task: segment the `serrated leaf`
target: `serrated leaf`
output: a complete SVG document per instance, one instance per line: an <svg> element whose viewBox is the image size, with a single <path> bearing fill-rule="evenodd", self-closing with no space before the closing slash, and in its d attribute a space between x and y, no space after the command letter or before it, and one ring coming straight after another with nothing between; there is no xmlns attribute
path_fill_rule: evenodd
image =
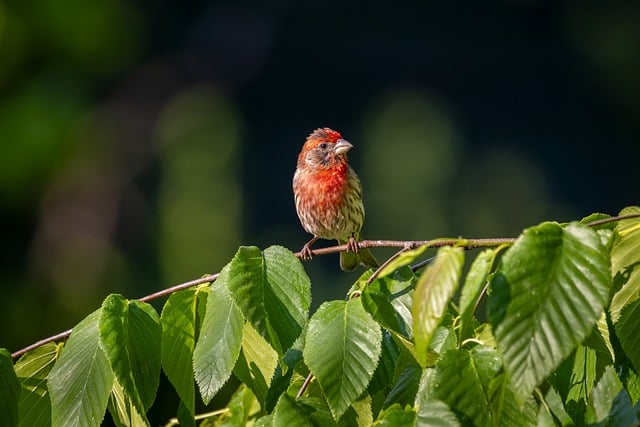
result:
<svg viewBox="0 0 640 427"><path fill-rule="evenodd" d="M282 361L284 365L284 370L282 365L277 365L277 366L265 399L265 411L269 412L273 411L281 395L288 389L291 384L291 380L294 374L294 366L303 359L302 352L299 348L298 350L295 346L291 348L286 352Z"/></svg>
<svg viewBox="0 0 640 427"><path fill-rule="evenodd" d="M104 415L113 383L113 374L108 360L100 345L100 336L98 325L102 310L99 309L88 316L75 327L61 353L58 361L49 374L48 383L52 409L52 426L78 426L84 427L100 425Z"/></svg>
<svg viewBox="0 0 640 427"><path fill-rule="evenodd" d="M565 229L554 223L544 223L539 226L527 229L504 255L499 268L491 282L492 291L489 302L489 312L494 335L503 358L505 368L513 384L515 393L522 400L573 351L591 331L605 304L611 283L608 254L596 233L582 225L575 223L568 225Z"/></svg>
<svg viewBox="0 0 640 427"><path fill-rule="evenodd" d="M417 359L423 368L427 365L427 350L434 334L458 286L461 270L464 263L464 250L461 248L443 247L438 252L435 259L426 269L418 280L414 294L412 307L414 340Z"/></svg>
<svg viewBox="0 0 640 427"><path fill-rule="evenodd" d="M611 250L611 272L615 277L618 273L624 277L625 282L621 289L613 296L609 309L610 311L612 322L616 324L624 307L640 298L640 218L630 218L618 222L614 240ZM636 206L623 208L619 215L635 214L640 213L640 207Z"/></svg>
<svg viewBox="0 0 640 427"><path fill-rule="evenodd" d="M421 402L417 408L416 426L427 427L459 427L461 426L460 422L453 411L449 407L447 404L440 400L434 399L429 399Z"/></svg>
<svg viewBox="0 0 640 427"><path fill-rule="evenodd" d="M413 338L413 330L411 310L413 297L413 285L415 281L415 276L409 267L403 267L396 271L394 275L376 279L370 284L363 289L361 296L363 306L379 324L385 328L400 334L409 339Z"/></svg>
<svg viewBox="0 0 640 427"><path fill-rule="evenodd" d="M416 425L416 412L411 406L404 407L398 404L394 404L383 411L378 418L373 424L373 426L381 427L385 426L392 427L412 427Z"/></svg>
<svg viewBox="0 0 640 427"><path fill-rule="evenodd" d="M492 268L496 257L499 251L498 249L487 249L480 253L473 262L467 275L461 291L459 312L460 310L460 330L458 334L458 346L460 346L463 340L471 336L468 332L472 330L471 325L477 302L480 296L485 283L486 283L488 275Z"/></svg>
<svg viewBox="0 0 640 427"><path fill-rule="evenodd" d="M310 414L306 411L304 406L300 405L294 398L285 393L281 395L274 411L273 418L273 426L304 427L314 427L316 426Z"/></svg>
<svg viewBox="0 0 640 427"><path fill-rule="evenodd" d="M420 256L429 248L428 243L417 248L409 250L403 252L382 268L378 274L379 279L380 278L393 274L397 270L411 263Z"/></svg>
<svg viewBox="0 0 640 427"><path fill-rule="evenodd" d="M493 421L496 426L513 427L531 427L536 425L538 408L535 401L532 397L528 398L523 405L518 402L511 388L507 377L504 373L500 373L490 381L489 386L488 394Z"/></svg>
<svg viewBox="0 0 640 427"><path fill-rule="evenodd" d="M380 327L363 308L360 299L356 298L349 301L333 301L323 303L310 320L305 340L304 357L305 362L318 381L324 393L334 418L338 420L365 389L375 370L381 350L381 338Z"/></svg>
<svg viewBox="0 0 640 427"><path fill-rule="evenodd" d="M448 351L443 354L433 370L429 371L429 376L425 380L427 389L422 399L436 399L441 400L454 410L463 413L472 420L475 425L488 426L493 424L492 416L490 410L490 404L487 394L490 382L496 375L500 368L500 360L496 351L490 347L482 346L476 346L472 350L458 349Z"/></svg>
<svg viewBox="0 0 640 427"><path fill-rule="evenodd" d="M185 289L171 295L165 304L161 313L162 336L161 345L162 367L167 377L177 392L186 409L193 417L195 413L195 390L193 360L193 352L195 347L197 295L198 291L194 289Z"/></svg>
<svg viewBox="0 0 640 427"><path fill-rule="evenodd" d="M307 320L311 297L310 281L298 259L288 249L278 246L272 246L261 252L257 247L240 247L229 266L227 285L235 301L245 317L253 326L274 348L281 357L301 333Z"/></svg>
<svg viewBox="0 0 640 427"><path fill-rule="evenodd" d="M20 383L14 370L12 358L8 350L4 349L0 349L0 426L12 427L18 424L19 414L19 405Z"/></svg>
<svg viewBox="0 0 640 427"><path fill-rule="evenodd" d="M58 344L48 343L29 352L22 356L15 365L15 370L21 385L20 402L20 425L27 427L36 427L40 426L47 427L51 425L51 404L47 386L47 377L57 359L59 352Z"/></svg>
<svg viewBox="0 0 640 427"><path fill-rule="evenodd" d="M400 350L392 338L388 331L383 331L383 335L381 347L381 354L376 369L367 389L370 395L373 395L388 388L390 388L393 383L393 379L396 363L400 354Z"/></svg>
<svg viewBox="0 0 640 427"><path fill-rule="evenodd" d="M198 385L203 401L207 404L223 386L230 377L239 355L243 337L243 326L244 320L240 311L230 296L225 292L223 286L227 277L221 274L215 287L202 292L208 292L206 311L200 331L199 337L193 353L193 367L195 379Z"/></svg>
<svg viewBox="0 0 640 427"><path fill-rule="evenodd" d="M640 372L640 300L636 300L623 309L615 326L616 333L627 357L631 360L636 372Z"/></svg>
<svg viewBox="0 0 640 427"><path fill-rule="evenodd" d="M608 417L615 398L622 389L622 385L612 366L607 366L603 374L591 391L586 409L585 420L586 424L595 424L603 421Z"/></svg>
<svg viewBox="0 0 640 427"><path fill-rule="evenodd" d="M115 377L125 396L131 403L136 410L130 413L131 421L140 416L148 424L146 417L146 410L153 402L159 381L160 368L161 336L161 329L158 315L150 305L137 301L129 301L120 295L112 294L105 299L102 306L102 312L99 323L100 337L101 344L108 359Z"/></svg>
<svg viewBox="0 0 640 427"><path fill-rule="evenodd" d="M148 425L145 419L140 415L130 399L126 394L121 385L115 379L108 404L108 408L114 422L117 427L143 427Z"/></svg>
<svg viewBox="0 0 640 427"><path fill-rule="evenodd" d="M276 367L278 360L277 354L269 344L265 340L249 323L245 323L243 331L242 342L242 349L233 372L243 383L249 387L262 406L266 401L267 395Z"/></svg>

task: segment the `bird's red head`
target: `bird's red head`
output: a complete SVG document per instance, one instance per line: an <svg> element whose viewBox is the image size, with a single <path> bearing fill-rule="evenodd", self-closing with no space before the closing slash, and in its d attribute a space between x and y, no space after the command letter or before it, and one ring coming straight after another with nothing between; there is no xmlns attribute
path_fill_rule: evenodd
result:
<svg viewBox="0 0 640 427"><path fill-rule="evenodd" d="M347 162L346 154L353 146L347 141L343 139L340 133L329 128L318 128L309 135L300 153L298 160L298 167L307 167L328 169Z"/></svg>

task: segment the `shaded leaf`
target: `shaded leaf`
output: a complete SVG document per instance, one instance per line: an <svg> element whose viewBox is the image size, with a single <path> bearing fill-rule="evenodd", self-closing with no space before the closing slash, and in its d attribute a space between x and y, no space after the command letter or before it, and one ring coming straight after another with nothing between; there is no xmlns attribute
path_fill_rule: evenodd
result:
<svg viewBox="0 0 640 427"><path fill-rule="evenodd" d="M418 362L424 367L427 366L427 350L434 334L448 306L450 300L457 289L464 260L464 250L460 248L443 247L439 250L435 259L426 269L418 280L413 298L413 304L412 308L415 349Z"/></svg>
<svg viewBox="0 0 640 427"><path fill-rule="evenodd" d="M522 400L573 351L591 331L605 304L611 282L608 254L596 233L585 226L573 222L564 229L554 223L544 223L539 226L527 229L504 255L499 268L491 282L490 317L498 347L503 356L504 366L510 377L517 396Z"/></svg>
<svg viewBox="0 0 640 427"><path fill-rule="evenodd" d="M417 426L426 427L460 427L461 425L455 414L449 407L447 404L440 400L434 399L429 399L421 402L418 406L416 424Z"/></svg>
<svg viewBox="0 0 640 427"><path fill-rule="evenodd" d="M49 394L47 387L47 377L58 357L59 351L58 345L54 343L48 343L29 352L22 356L15 365L15 370L21 385L20 402L20 425L27 427L51 426L51 404Z"/></svg>
<svg viewBox="0 0 640 427"><path fill-rule="evenodd" d="M318 381L325 395L334 418L339 419L347 409L365 389L373 374L381 351L381 335L379 326L363 308L359 297L348 301L333 301L323 303L310 320L305 340L304 357L305 362Z"/></svg>
<svg viewBox="0 0 640 427"><path fill-rule="evenodd" d="M193 360L193 352L195 347L197 295L197 289L185 289L172 294L164 305L161 316L162 334L161 347L162 367L167 377L177 392L186 409L192 418L195 414L195 390Z"/></svg>
<svg viewBox="0 0 640 427"><path fill-rule="evenodd" d="M393 274L394 272L402 267L406 266L412 262L420 256L429 248L428 243L417 248L409 250L403 252L380 270L378 277L381 278Z"/></svg>
<svg viewBox="0 0 640 427"><path fill-rule="evenodd" d="M631 360L636 372L640 372L640 299L631 303L624 308L621 313L618 321L615 326L616 334L618 337L627 357Z"/></svg>
<svg viewBox="0 0 640 427"><path fill-rule="evenodd" d="M493 423L488 394L490 381L495 377L500 368L500 360L496 351L490 347L482 346L476 346L472 350L458 349L448 351L441 356L434 369L429 370L428 376L425 380L426 392L422 394L422 401L433 399L441 400L454 410L464 414L477 425L487 426Z"/></svg>
<svg viewBox="0 0 640 427"><path fill-rule="evenodd" d="M228 278L225 282L235 301L245 317L262 336L270 343L281 357L301 333L307 320L311 297L310 281L298 259L288 249L278 246L272 246L261 252L257 247L241 247L228 266Z"/></svg>
<svg viewBox="0 0 640 427"><path fill-rule="evenodd" d="M394 404L394 405L384 410L373 424L373 426L406 427L412 427L416 425L416 412L411 406L403 407L398 404Z"/></svg>
<svg viewBox="0 0 640 427"><path fill-rule="evenodd" d="M460 310L460 331L458 334L458 345L460 346L463 340L470 337L471 325L477 302L480 297L483 288L487 280L488 275L492 268L499 249L487 249L480 253L475 259L470 268L461 291L459 312Z"/></svg>
<svg viewBox="0 0 640 427"><path fill-rule="evenodd" d="M150 305L137 301L128 301L120 295L112 294L103 301L101 317L99 321L100 341L116 379L127 401L130 401L135 411L130 412L130 419L134 420L139 416L148 424L146 417L146 410L153 402L159 381L160 365L160 348L161 329L158 315Z"/></svg>
<svg viewBox="0 0 640 427"><path fill-rule="evenodd" d="M274 426L303 427L315 427L316 425L310 415L304 407L296 402L296 399L284 393L280 398L274 410L273 419Z"/></svg>
<svg viewBox="0 0 640 427"><path fill-rule="evenodd" d="M4 349L0 349L0 426L12 427L18 424L19 410L20 383L14 370L12 358L8 350Z"/></svg>
<svg viewBox="0 0 640 427"><path fill-rule="evenodd" d="M100 345L100 336L98 325L102 310L99 309L88 316L75 327L61 353L58 361L49 374L48 383L52 409L52 425L59 426L99 426L104 416L113 383L113 374L108 360Z"/></svg>
<svg viewBox="0 0 640 427"><path fill-rule="evenodd" d="M413 297L413 285L415 280L415 276L409 267L403 267L396 271L394 275L376 279L372 283L365 287L361 295L363 306L380 325L388 329L400 334L409 339L413 338L411 309Z"/></svg>

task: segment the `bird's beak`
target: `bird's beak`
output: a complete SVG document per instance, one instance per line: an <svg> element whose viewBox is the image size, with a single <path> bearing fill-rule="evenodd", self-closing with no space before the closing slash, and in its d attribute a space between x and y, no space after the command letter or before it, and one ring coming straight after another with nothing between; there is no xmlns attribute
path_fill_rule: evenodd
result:
<svg viewBox="0 0 640 427"><path fill-rule="evenodd" d="M339 139L336 143L334 147L335 152L338 156L339 155L343 154L349 151L353 146L352 144L347 141L343 139Z"/></svg>

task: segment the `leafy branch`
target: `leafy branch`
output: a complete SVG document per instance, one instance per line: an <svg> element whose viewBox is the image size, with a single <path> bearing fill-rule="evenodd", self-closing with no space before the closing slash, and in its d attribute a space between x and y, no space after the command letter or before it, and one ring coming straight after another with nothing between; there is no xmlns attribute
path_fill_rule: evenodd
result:
<svg viewBox="0 0 640 427"><path fill-rule="evenodd" d="M640 316L640 207L629 207L615 217L598 214L567 224L547 222L525 229L517 238L408 241L370 240L360 242L361 247L389 247L399 249L376 270L366 271L353 285L345 300L326 301L310 316L311 282L296 254L278 245L267 248L242 247L219 273L182 283L135 300L110 294L99 308L70 330L48 338L12 354L0 348L0 419L23 425L99 425L107 410L116 425L150 425L146 415L155 398L162 370L181 400L171 425L195 426L197 421L243 425L250 421L260 425L304 424L309 425L432 424L458 426L464 423L487 426L582 425L610 422L616 425L635 425L640 407L640 342L637 338ZM207 414L195 414L196 390L207 405L233 374L241 383L225 409L208 408ZM314 256L346 251L346 244L313 250ZM466 249L484 248L464 270ZM160 314L147 302L169 296ZM486 298L487 322L476 312ZM438 248L436 255L424 260L427 248Z"/></svg>

